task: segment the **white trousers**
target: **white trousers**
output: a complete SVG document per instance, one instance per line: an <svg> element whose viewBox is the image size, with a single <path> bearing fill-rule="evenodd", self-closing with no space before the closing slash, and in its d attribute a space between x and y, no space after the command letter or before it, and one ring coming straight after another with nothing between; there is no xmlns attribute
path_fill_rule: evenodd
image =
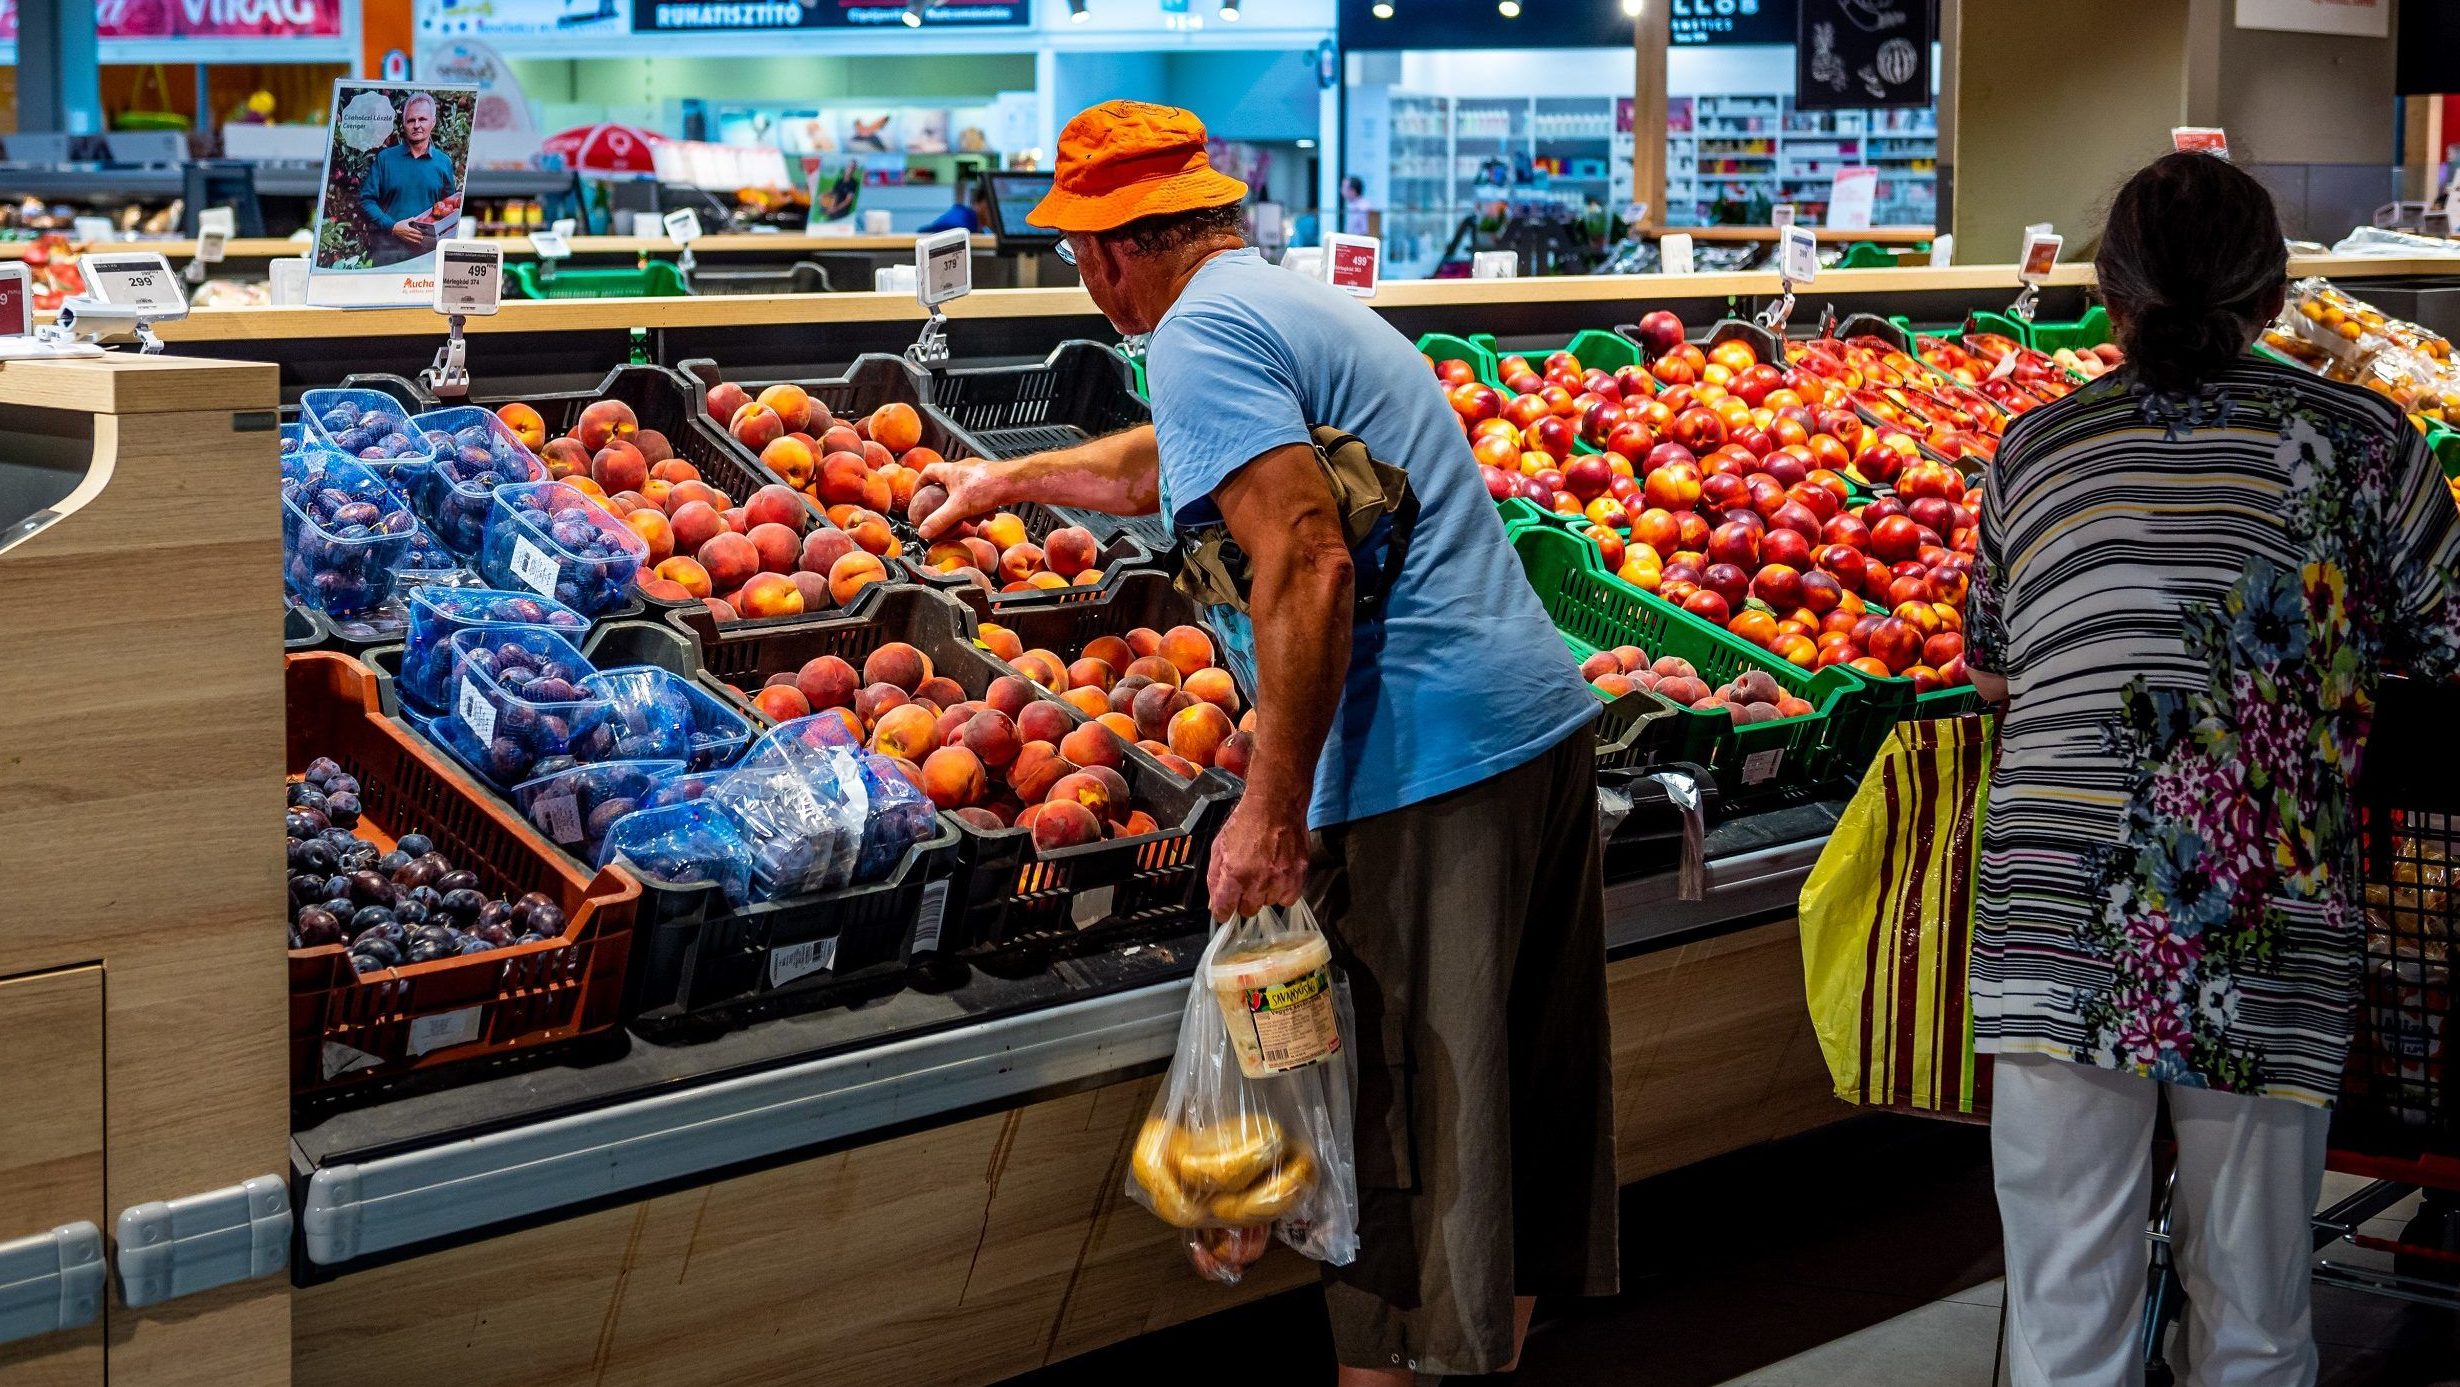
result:
<svg viewBox="0 0 2460 1387"><path fill-rule="evenodd" d="M2010 1370L2013 1387L2134 1387L2144 1381L2139 1335L2147 1288L2147 1224L2152 1201L2152 1144L2158 1100L2166 1088L2178 1150L2172 1229L2176 1265L2187 1292L2187 1380L2197 1387L2308 1387L2319 1371L2310 1322L2311 1218L2321 1190L2329 1112L2309 1105L2177 1086L2046 1057L2005 1054L1996 1060L1991 1117L1994 1182L2004 1227Z"/></svg>

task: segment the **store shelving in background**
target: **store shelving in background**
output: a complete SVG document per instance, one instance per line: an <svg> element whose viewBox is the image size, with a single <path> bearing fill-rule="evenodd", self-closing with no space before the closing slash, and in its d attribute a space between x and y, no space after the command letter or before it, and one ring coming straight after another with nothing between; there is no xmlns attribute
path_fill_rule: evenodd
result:
<svg viewBox="0 0 2460 1387"><path fill-rule="evenodd" d="M1842 167L1871 166L1879 173L1871 221L1878 225L1928 225L1936 216L1937 125L1934 109L1895 108L1800 111L1788 95L1677 96L1668 102L1667 225L1761 224L1774 203L1791 202L1808 222L1823 222L1833 176Z"/></svg>
<svg viewBox="0 0 2460 1387"><path fill-rule="evenodd" d="M1632 196L1631 137L1615 133L1615 99L1601 96L1454 97L1393 91L1390 98L1391 139L1383 227L1388 275L1418 277L1432 271L1464 215L1499 204L1554 203L1579 211L1591 203L1616 211Z"/></svg>

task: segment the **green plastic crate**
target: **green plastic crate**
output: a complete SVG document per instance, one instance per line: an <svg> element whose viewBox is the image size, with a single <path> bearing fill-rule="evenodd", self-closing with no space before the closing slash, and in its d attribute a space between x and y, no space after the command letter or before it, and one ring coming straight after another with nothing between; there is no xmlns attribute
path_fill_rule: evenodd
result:
<svg viewBox="0 0 2460 1387"><path fill-rule="evenodd" d="M1725 806L1830 789L1848 775L1857 776L1896 717L1871 694L1869 680L1842 666L1808 672L1605 572L1594 546L1575 533L1543 525L1526 525L1513 532L1512 543L1556 627L1596 648L1635 644L1655 657L1674 656L1687 660L1713 688L1752 668L1768 672L1785 691L1815 705L1810 714L1737 728L1725 713L1683 710L1668 758L1703 765L1713 773Z"/></svg>
<svg viewBox="0 0 2460 1387"><path fill-rule="evenodd" d="M691 291L680 269L669 261L652 261L638 267L595 267L559 269L551 278L541 273L538 265L514 260L505 267L523 299L591 299L689 296Z"/></svg>
<svg viewBox="0 0 2460 1387"><path fill-rule="evenodd" d="M2002 312L1977 310L1969 314L1968 329L2001 334L2047 355L2062 348L2083 349L2114 340L2105 307L2093 305L2078 319L2071 322L2035 321L2028 323Z"/></svg>
<svg viewBox="0 0 2460 1387"><path fill-rule="evenodd" d="M1468 362L1477 380L1501 390L1497 362L1493 354L1470 339L1442 333L1429 333L1420 337L1416 344L1419 351L1439 365L1448 360L1462 360Z"/></svg>
<svg viewBox="0 0 2460 1387"><path fill-rule="evenodd" d="M1893 252L1871 241L1857 241L1850 244L1842 255L1838 268L1845 269L1872 268L1895 268L1898 262Z"/></svg>
<svg viewBox="0 0 2460 1387"><path fill-rule="evenodd" d="M1638 770L1659 764L1677 740L1686 710L1642 688L1612 699L1596 694L1604 705L1595 728L1595 765L1602 770ZM1598 648L1567 632L1559 632L1576 660L1585 661L1599 652Z"/></svg>
<svg viewBox="0 0 2460 1387"><path fill-rule="evenodd" d="M2441 467L2447 479L2460 478L2460 432L2439 424L2430 424L2426 431L2429 446Z"/></svg>
<svg viewBox="0 0 2460 1387"><path fill-rule="evenodd" d="M1596 329L1584 329L1562 346L1509 350L1501 348L1493 334L1473 334L1467 341L1485 354L1489 368L1480 378L1499 390L1504 388L1500 376L1501 358L1507 355L1522 355L1542 371L1543 360L1557 351L1567 351L1579 359L1584 369L1600 369L1611 373L1625 366L1644 365L1639 345L1613 332Z"/></svg>

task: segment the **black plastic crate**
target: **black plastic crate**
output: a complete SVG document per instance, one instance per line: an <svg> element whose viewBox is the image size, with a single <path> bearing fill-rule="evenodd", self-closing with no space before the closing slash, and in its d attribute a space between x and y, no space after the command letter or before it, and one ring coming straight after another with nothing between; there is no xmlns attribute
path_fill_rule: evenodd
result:
<svg viewBox="0 0 2460 1387"><path fill-rule="evenodd" d="M329 637L320 614L309 608L290 602L285 610L284 645L286 653L319 648Z"/></svg>
<svg viewBox="0 0 2460 1387"><path fill-rule="evenodd" d="M2357 788L2364 894L2361 970L2353 1039L2334 1122L2333 1146L2385 1157L2460 1156L2460 1102L2455 1102L2450 1061L2455 1007L2452 968L2460 958L2460 778L2460 754L2450 749L2443 731L2460 706L2450 691L2409 680L2390 680L2380 689L2365 767Z"/></svg>
<svg viewBox="0 0 2460 1387"><path fill-rule="evenodd" d="M1072 661L1087 643L1101 635L1121 636L1138 626L1164 632L1175 626L1190 625L1206 631L1234 678L1243 704L1253 705L1254 672L1232 657L1226 643L1199 604L1178 590L1170 575L1151 569L1119 572L1077 597L1075 590L1045 594L1055 602L1003 604L983 617L1013 632L1027 649L1049 649Z"/></svg>
<svg viewBox="0 0 2460 1387"><path fill-rule="evenodd" d="M1089 439L1151 422L1150 406L1136 393L1134 369L1113 347L1082 339L1060 343L1044 362L1007 366L943 368L931 374L928 391L929 409L979 445L981 455L1002 460L1072 446ZM1156 555L1170 552L1175 542L1168 519L1159 515L1124 517L1066 508L1063 522L1080 525L1104 539L1130 534Z"/></svg>
<svg viewBox="0 0 2460 1387"><path fill-rule="evenodd" d="M1161 825L1152 833L1041 853L1026 830L983 831L954 820L959 836L950 906L939 944L941 951L1034 952L1068 944L1104 947L1150 931L1180 929L1199 917L1210 844L1236 797L1225 779L1208 776L1184 783L1130 746L1124 770L1134 801ZM928 588L873 585L842 613L730 624L722 628L687 611L674 620L700 637L710 679L728 688L744 705L774 674L790 674L818 655L834 654L859 666L872 651L893 640L914 645L971 697L980 698L1004 668L974 644L965 607ZM1077 721L1082 714L1046 693Z"/></svg>

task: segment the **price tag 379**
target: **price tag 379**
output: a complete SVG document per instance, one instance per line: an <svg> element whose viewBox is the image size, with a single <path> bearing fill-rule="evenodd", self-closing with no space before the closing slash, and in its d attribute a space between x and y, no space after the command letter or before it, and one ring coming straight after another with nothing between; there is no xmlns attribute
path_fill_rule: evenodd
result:
<svg viewBox="0 0 2460 1387"><path fill-rule="evenodd" d="M1818 274L1817 239L1810 229L1797 224L1785 226L1780 233L1779 266L1782 277L1790 283L1801 285L1812 283Z"/></svg>
<svg viewBox="0 0 2460 1387"><path fill-rule="evenodd" d="M492 315L498 311L502 279L500 246L481 240L449 239L440 243L433 306L437 313L451 315Z"/></svg>
<svg viewBox="0 0 2460 1387"><path fill-rule="evenodd" d="M928 309L971 293L971 246L969 234L961 227L918 237L915 248L916 294L923 306Z"/></svg>

